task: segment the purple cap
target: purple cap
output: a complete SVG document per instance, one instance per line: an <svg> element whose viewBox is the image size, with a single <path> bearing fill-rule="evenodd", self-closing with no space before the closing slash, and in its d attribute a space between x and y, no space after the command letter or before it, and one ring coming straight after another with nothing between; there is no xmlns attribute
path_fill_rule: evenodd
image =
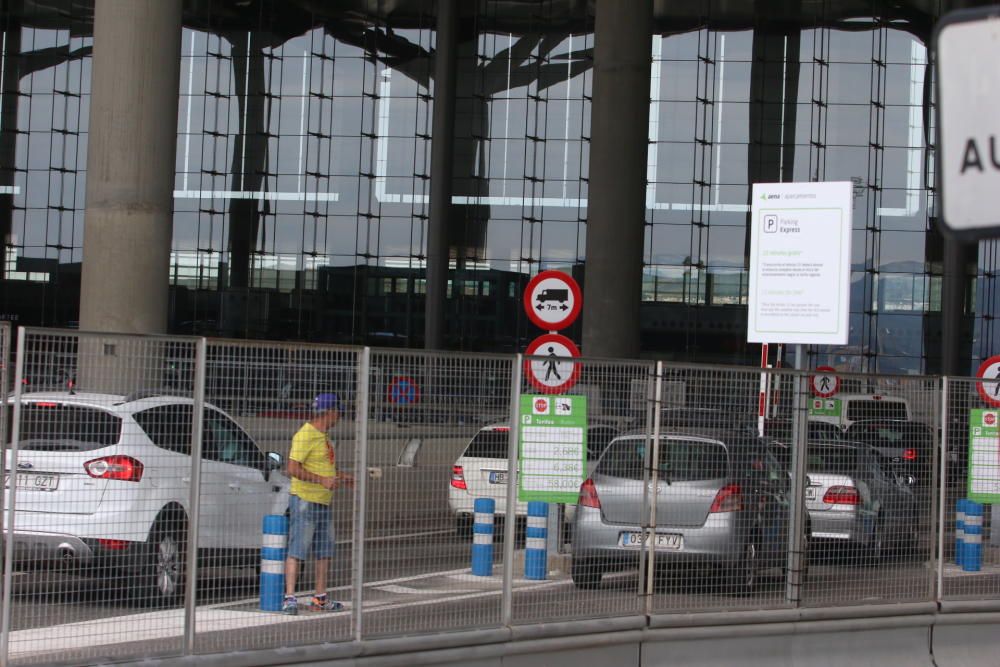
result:
<svg viewBox="0 0 1000 667"><path fill-rule="evenodd" d="M335 409L339 410L340 406L338 398L335 393L320 393L315 397L313 406L314 412L324 412Z"/></svg>

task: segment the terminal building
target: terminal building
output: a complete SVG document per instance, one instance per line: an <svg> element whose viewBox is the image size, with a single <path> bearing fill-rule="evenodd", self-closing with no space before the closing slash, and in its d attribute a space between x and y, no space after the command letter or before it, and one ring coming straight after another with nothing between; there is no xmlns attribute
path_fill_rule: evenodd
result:
<svg viewBox="0 0 1000 667"><path fill-rule="evenodd" d="M944 312L953 309L958 372L969 373L998 347L998 247L993 241L959 247L944 243L939 229L931 39L935 23L946 11L979 3L951 0L707 1L519 0L12 0L3 3L0 80L0 235L4 240L0 317L20 325L502 352L520 351L538 333L521 308L521 292L532 275L551 268L572 274L584 287L583 319L569 332L586 354L756 364L760 347L746 343L750 186L756 182L851 181L854 193L850 345L812 348L810 363L855 371L911 374L940 372Z"/></svg>

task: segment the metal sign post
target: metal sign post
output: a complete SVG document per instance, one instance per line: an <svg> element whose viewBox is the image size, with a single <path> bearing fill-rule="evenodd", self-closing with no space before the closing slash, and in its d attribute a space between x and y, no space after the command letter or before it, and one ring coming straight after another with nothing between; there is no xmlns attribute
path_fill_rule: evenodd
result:
<svg viewBox="0 0 1000 667"><path fill-rule="evenodd" d="M793 404L793 419L791 471L790 507L787 562L786 599L797 607L801 602L802 574L804 561L803 538L805 526L805 497L807 421L807 394L805 388L806 377L798 374L794 377ZM802 371L805 367L805 346L798 343L795 347L795 370Z"/></svg>

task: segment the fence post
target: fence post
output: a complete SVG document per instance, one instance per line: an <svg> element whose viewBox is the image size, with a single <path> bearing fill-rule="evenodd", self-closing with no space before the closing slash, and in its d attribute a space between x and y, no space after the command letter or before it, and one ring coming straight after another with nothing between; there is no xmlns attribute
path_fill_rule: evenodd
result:
<svg viewBox="0 0 1000 667"><path fill-rule="evenodd" d="M516 520L517 488L519 483L518 466L518 441L520 426L518 422L520 394L522 378L523 354L517 353L514 358L511 374L509 413L509 421L510 427L508 445L508 483L505 512L502 587L501 619L504 626L512 625L512 597L514 550Z"/></svg>
<svg viewBox="0 0 1000 667"><path fill-rule="evenodd" d="M941 421L940 438L940 456L937 465L940 471L937 484L931 487L939 493L938 503L933 503L931 526L939 526L936 554L937 561L935 569L936 573L936 588L934 599L939 602L943 597L943 580L945 531L944 530L946 510L948 479L948 470L947 463L949 444L950 413L949 406L950 382L948 377L944 376L941 380L941 393L940 416Z"/></svg>
<svg viewBox="0 0 1000 667"><path fill-rule="evenodd" d="M197 561L201 493L201 465L203 445L203 418L205 398L206 354L207 347L206 338L197 338L195 345L195 368L193 404L190 491L188 506L188 525L184 606L184 653L191 656L195 651L196 625Z"/></svg>
<svg viewBox="0 0 1000 667"><path fill-rule="evenodd" d="M649 453L649 460L644 473L644 501L648 510L648 523L646 530L648 551L645 562L645 572L642 568L644 563L643 555L646 550L640 549L640 590L645 593L645 614L653 614L653 597L655 570L655 540L657 518L656 514L658 491L658 467L660 443L660 430L662 411L663 362L657 362L655 368L655 376L653 390L651 446L646 448Z"/></svg>
<svg viewBox="0 0 1000 667"><path fill-rule="evenodd" d="M805 527L805 479L807 451L807 397L805 389L805 378L802 372L805 364L805 346L798 343L795 347L795 367L793 401L793 432L791 500L787 554L786 600L798 607L801 603L803 548L803 535Z"/></svg>
<svg viewBox="0 0 1000 667"><path fill-rule="evenodd" d="M6 448L10 426L7 422L8 411L6 410L9 384L10 340L10 322L1 322L0 327L0 404L4 409L0 414L0 461L6 461ZM0 597L8 586L8 579L4 576L6 559L6 534L0 529L0 577L4 577L0 585ZM0 490L0 518L4 513L4 500L2 490ZM0 652L0 664L6 664L5 655Z"/></svg>
<svg viewBox="0 0 1000 667"><path fill-rule="evenodd" d="M370 348L366 346L361 350L357 373L355 409L355 480L354 498L355 510L352 567L353 580L352 611L355 640L361 641L363 634L363 602L364 568L367 505L366 496L368 475L367 464L368 419L370 394Z"/></svg>
<svg viewBox="0 0 1000 667"><path fill-rule="evenodd" d="M0 664L8 665L12 586L14 533L16 529L15 520L17 465L12 465L10 472L10 478L8 482L10 489L8 506L4 509L7 513L7 538L4 547L3 597L0 607ZM16 463L19 443L22 384L24 373L25 341L26 336L24 327L19 326L15 376L15 397L13 409L13 423L11 427L11 444L10 453L11 461Z"/></svg>

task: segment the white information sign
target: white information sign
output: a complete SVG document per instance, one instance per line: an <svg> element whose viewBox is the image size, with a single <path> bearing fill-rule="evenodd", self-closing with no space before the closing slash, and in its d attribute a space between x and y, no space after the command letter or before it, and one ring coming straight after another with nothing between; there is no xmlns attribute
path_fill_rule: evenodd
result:
<svg viewBox="0 0 1000 667"><path fill-rule="evenodd" d="M954 12L946 15L937 26L935 40L938 93L937 98L940 158L938 167L942 186L942 214L946 228L957 236L968 238L997 235L1000 224L1000 158L996 144L1000 131L1000 68L1000 10L995 7Z"/></svg>
<svg viewBox="0 0 1000 667"><path fill-rule="evenodd" d="M751 211L751 245L749 287L748 342L845 345L848 341L849 324L852 203L852 184L848 182L808 182L804 183L754 184Z"/></svg>

